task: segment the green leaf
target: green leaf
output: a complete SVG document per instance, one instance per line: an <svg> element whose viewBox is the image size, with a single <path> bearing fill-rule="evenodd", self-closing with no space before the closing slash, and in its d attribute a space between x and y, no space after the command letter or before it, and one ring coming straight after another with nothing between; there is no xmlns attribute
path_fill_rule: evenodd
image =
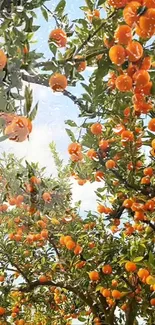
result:
<svg viewBox="0 0 155 325"><path fill-rule="evenodd" d="M155 260L154 255L150 250L149 255L149 264L152 264L150 265L155 266Z"/></svg>
<svg viewBox="0 0 155 325"><path fill-rule="evenodd" d="M133 262L139 262L143 260L144 258L144 256L140 256L135 258L134 257Z"/></svg>
<svg viewBox="0 0 155 325"><path fill-rule="evenodd" d="M65 0L61 0L58 4L55 9L55 13L61 16L63 12L66 5L66 1Z"/></svg>
<svg viewBox="0 0 155 325"><path fill-rule="evenodd" d="M74 121L70 120L66 120L65 123L66 124L72 127L77 127L77 125Z"/></svg>
<svg viewBox="0 0 155 325"><path fill-rule="evenodd" d="M43 7L41 7L41 11L43 16L46 21L48 21L48 14L47 10Z"/></svg>
<svg viewBox="0 0 155 325"><path fill-rule="evenodd" d="M88 7L91 11L93 10L93 6L94 4L92 0L85 0L86 3Z"/></svg>
<svg viewBox="0 0 155 325"><path fill-rule="evenodd" d="M8 140L8 135L5 135L0 137L0 142L2 142L6 140L7 138Z"/></svg>
<svg viewBox="0 0 155 325"><path fill-rule="evenodd" d="M99 0L97 6L98 8L98 6L102 6L105 2L107 0Z"/></svg>
<svg viewBox="0 0 155 325"><path fill-rule="evenodd" d="M78 317L78 320L81 322L85 322L86 320L86 318L80 317Z"/></svg>
<svg viewBox="0 0 155 325"><path fill-rule="evenodd" d="M34 107L32 111L30 112L29 116L28 116L31 121L35 119L38 109L38 102Z"/></svg>
<svg viewBox="0 0 155 325"><path fill-rule="evenodd" d="M25 100L25 113L26 115L30 112L33 100L33 92L31 88L29 87L31 86L26 86L25 89L25 94L24 92Z"/></svg>
<svg viewBox="0 0 155 325"><path fill-rule="evenodd" d="M66 129L66 131L68 135L72 142L76 142L76 140L74 134L70 129Z"/></svg>

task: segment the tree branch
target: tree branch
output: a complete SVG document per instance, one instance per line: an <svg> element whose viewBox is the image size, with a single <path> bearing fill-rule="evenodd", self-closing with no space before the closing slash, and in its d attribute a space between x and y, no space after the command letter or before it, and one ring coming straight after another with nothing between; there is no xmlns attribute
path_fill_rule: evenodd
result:
<svg viewBox="0 0 155 325"><path fill-rule="evenodd" d="M38 280L30 283L29 284L29 285L24 287L20 287L19 286L18 291L25 292L30 292L34 290L36 288L40 286L50 286L59 287L67 290L73 293L81 299L85 304L89 306L94 314L94 315L98 316L98 309L96 305L94 305L94 302L90 296L87 296L83 294L84 293L79 290L79 287L74 287L68 284L66 284L63 282L45 281L47 282L41 283Z"/></svg>
<svg viewBox="0 0 155 325"><path fill-rule="evenodd" d="M107 20L111 19L115 14L116 12L116 10L110 14L107 18L107 19L103 21L99 27L91 34L89 34L89 35L79 47L74 54L74 56L76 56L90 40L102 29L107 22Z"/></svg>

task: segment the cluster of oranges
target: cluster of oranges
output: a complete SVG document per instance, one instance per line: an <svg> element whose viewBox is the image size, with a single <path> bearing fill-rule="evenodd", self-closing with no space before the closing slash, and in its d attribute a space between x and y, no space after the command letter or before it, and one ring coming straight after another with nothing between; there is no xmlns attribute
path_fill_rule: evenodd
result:
<svg viewBox="0 0 155 325"><path fill-rule="evenodd" d="M21 142L25 141L28 137L32 130L32 124L29 118L12 114L6 113L0 113L0 117L4 120L6 124L4 133L9 139L14 141L17 142Z"/></svg>
<svg viewBox="0 0 155 325"><path fill-rule="evenodd" d="M64 235L60 237L60 243L61 245L66 247L67 249L72 251L72 249L75 255L78 255L82 252L83 248L77 243L73 240L71 236L68 235L64 236Z"/></svg>

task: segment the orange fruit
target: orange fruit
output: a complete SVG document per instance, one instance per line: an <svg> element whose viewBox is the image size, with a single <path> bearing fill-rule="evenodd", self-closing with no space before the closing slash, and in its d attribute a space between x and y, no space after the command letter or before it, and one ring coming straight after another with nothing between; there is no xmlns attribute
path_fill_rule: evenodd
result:
<svg viewBox="0 0 155 325"><path fill-rule="evenodd" d="M139 42L135 41L131 41L128 45L126 49L127 56L129 61L134 62L136 62L142 58L143 54L143 49L142 45Z"/></svg>
<svg viewBox="0 0 155 325"><path fill-rule="evenodd" d="M124 8L126 6L127 0L108 0L109 5L113 6L115 8Z"/></svg>
<svg viewBox="0 0 155 325"><path fill-rule="evenodd" d="M8 135L9 139L18 142L22 142L27 139L28 135L31 133L32 129L32 124L30 120L28 118L20 116L15 116L12 120L12 122L6 126L5 131L5 135Z"/></svg>
<svg viewBox="0 0 155 325"><path fill-rule="evenodd" d="M92 134L97 135L101 134L102 132L102 125L99 123L95 123L91 126L90 130Z"/></svg>
<svg viewBox="0 0 155 325"><path fill-rule="evenodd" d="M114 160L110 159L111 160L107 160L105 164L105 167L108 169L112 169L116 167L116 162Z"/></svg>
<svg viewBox="0 0 155 325"><path fill-rule="evenodd" d="M74 250L74 254L77 255L81 254L81 253L83 249L79 244L76 244L76 246Z"/></svg>
<svg viewBox="0 0 155 325"><path fill-rule="evenodd" d="M133 262L129 262L131 261L127 262L125 265L125 268L127 272L132 272L136 271L137 268L135 263Z"/></svg>
<svg viewBox="0 0 155 325"><path fill-rule="evenodd" d="M104 173L101 171L97 171L95 174L95 181L100 182L104 179Z"/></svg>
<svg viewBox="0 0 155 325"><path fill-rule="evenodd" d="M121 292L118 290L113 290L112 293L112 297L115 299L120 299L121 297Z"/></svg>
<svg viewBox="0 0 155 325"><path fill-rule="evenodd" d="M155 306L155 298L153 298L150 300L150 304L153 306Z"/></svg>
<svg viewBox="0 0 155 325"><path fill-rule="evenodd" d="M121 133L121 138L122 142L134 141L132 140L134 140L134 136L132 131L128 130L126 130Z"/></svg>
<svg viewBox="0 0 155 325"><path fill-rule="evenodd" d="M4 50L0 50L0 70L3 70L6 65L7 61L7 57L3 51Z"/></svg>
<svg viewBox="0 0 155 325"><path fill-rule="evenodd" d="M141 30L147 33L148 33L148 36L151 32L151 34L155 32L155 9L153 8L148 9L142 16L140 16L139 22L139 26Z"/></svg>
<svg viewBox="0 0 155 325"><path fill-rule="evenodd" d="M30 182L35 185L40 185L41 181L42 180L36 177L37 176L33 176L30 178Z"/></svg>
<svg viewBox="0 0 155 325"><path fill-rule="evenodd" d="M66 245L68 241L72 241L72 237L68 235L66 236L64 236L63 241L65 245Z"/></svg>
<svg viewBox="0 0 155 325"><path fill-rule="evenodd" d="M5 278L3 275L0 275L0 282L4 282Z"/></svg>
<svg viewBox="0 0 155 325"><path fill-rule="evenodd" d="M102 289L101 292L102 295L106 298L110 297L111 293L109 289Z"/></svg>
<svg viewBox="0 0 155 325"><path fill-rule="evenodd" d="M115 41L119 44L123 45L127 45L132 38L132 32L131 28L127 25L122 25L118 26L115 32L114 37Z"/></svg>
<svg viewBox="0 0 155 325"><path fill-rule="evenodd" d="M98 281L100 278L99 273L96 271L93 271L89 272L89 277L91 281Z"/></svg>
<svg viewBox="0 0 155 325"><path fill-rule="evenodd" d="M143 0L143 5L147 7L148 8L155 8L155 0Z"/></svg>
<svg viewBox="0 0 155 325"><path fill-rule="evenodd" d="M73 162L77 162L82 160L83 158L83 156L81 152L77 152L76 154L72 154L70 157L70 158Z"/></svg>
<svg viewBox="0 0 155 325"><path fill-rule="evenodd" d="M80 60L82 61L76 63L77 70L78 72L82 72L86 69L87 65L87 63L85 59L82 60L84 61ZM76 57L75 55L75 59L82 59L83 57L81 55L77 55Z"/></svg>
<svg viewBox="0 0 155 325"><path fill-rule="evenodd" d="M144 206L145 210L152 211L153 211L155 207L155 203L153 199L152 200L148 200L145 204L145 208Z"/></svg>
<svg viewBox="0 0 155 325"><path fill-rule="evenodd" d="M106 151L109 147L109 140L101 139L99 143L99 147L101 150Z"/></svg>
<svg viewBox="0 0 155 325"><path fill-rule="evenodd" d="M96 9L92 11L89 10L87 13L87 17L88 19L92 24L93 18L98 18L96 19L100 18L100 11L97 9Z"/></svg>
<svg viewBox="0 0 155 325"><path fill-rule="evenodd" d="M151 29L150 27L149 31L141 29L139 26L138 27L137 25L135 30L137 35L144 39L150 38L150 37L154 35L154 29L153 28Z"/></svg>
<svg viewBox="0 0 155 325"><path fill-rule="evenodd" d="M117 287L118 285L118 281L114 279L113 281L112 279L112 285L113 287Z"/></svg>
<svg viewBox="0 0 155 325"><path fill-rule="evenodd" d="M106 35L104 35L103 42L106 48L110 49L114 44L114 39L112 39Z"/></svg>
<svg viewBox="0 0 155 325"><path fill-rule="evenodd" d="M141 64L140 69L145 70L149 70L151 67L151 57L147 56L146 58L145 56Z"/></svg>
<svg viewBox="0 0 155 325"><path fill-rule="evenodd" d="M133 80L135 83L137 87L143 87L147 85L150 80L150 76L148 72L145 70L140 70L136 72L135 73L133 76Z"/></svg>
<svg viewBox="0 0 155 325"><path fill-rule="evenodd" d="M89 149L86 154L90 159L94 159L98 157L97 152L93 149Z"/></svg>
<svg viewBox="0 0 155 325"><path fill-rule="evenodd" d="M74 249L76 245L74 241L72 240L68 240L66 243L66 248L69 250L73 250Z"/></svg>
<svg viewBox="0 0 155 325"><path fill-rule="evenodd" d="M67 86L68 84L66 76L59 73L56 73L52 75L49 80L49 85L55 93L56 92L63 92Z"/></svg>
<svg viewBox="0 0 155 325"><path fill-rule="evenodd" d="M139 15L138 10L141 6L141 4L137 1L132 1L128 3L125 7L123 11L123 17L127 25L131 26L131 27L136 23L139 21Z"/></svg>
<svg viewBox="0 0 155 325"><path fill-rule="evenodd" d="M149 96L151 93L152 85L153 85L151 81L149 82L145 85L146 86L140 87L136 85L134 88L134 93L139 93L143 95Z"/></svg>
<svg viewBox="0 0 155 325"><path fill-rule="evenodd" d="M51 194L48 192L44 192L42 196L43 200L48 203L51 201Z"/></svg>
<svg viewBox="0 0 155 325"><path fill-rule="evenodd" d="M153 118L149 121L148 125L148 129L153 132L155 132L155 118Z"/></svg>
<svg viewBox="0 0 155 325"><path fill-rule="evenodd" d="M126 208L131 208L132 204L133 204L133 200L131 199L125 199L123 203L123 206Z"/></svg>
<svg viewBox="0 0 155 325"><path fill-rule="evenodd" d="M97 207L98 214L99 213L106 213L106 209L105 206L101 205L100 203Z"/></svg>
<svg viewBox="0 0 155 325"><path fill-rule="evenodd" d="M113 63L117 65L122 65L125 61L126 57L126 53L123 47L124 46L119 45L115 45L111 47L109 51L109 55L110 59L112 62Z"/></svg>
<svg viewBox="0 0 155 325"><path fill-rule="evenodd" d="M151 167L146 167L143 171L144 175L146 176L150 176L150 178L153 174L153 168ZM154 141L154 140L153 139L153 141Z"/></svg>
<svg viewBox="0 0 155 325"><path fill-rule="evenodd" d="M48 280L47 276L43 275L39 277L39 282L41 283L45 283L47 280L48 282Z"/></svg>
<svg viewBox="0 0 155 325"><path fill-rule="evenodd" d="M103 273L108 275L112 273L112 268L108 263L106 266L105 264L102 268L102 271Z"/></svg>
<svg viewBox="0 0 155 325"><path fill-rule="evenodd" d="M68 147L68 153L71 154L75 154L79 152L80 150L81 152L81 145L78 143L71 143Z"/></svg>
<svg viewBox="0 0 155 325"><path fill-rule="evenodd" d="M147 278L149 275L150 274L148 270L146 269L141 268L140 270L139 268L139 272L138 270L137 274L139 277L140 278Z"/></svg>
<svg viewBox="0 0 155 325"><path fill-rule="evenodd" d="M61 30L63 29L57 28L59 29L52 30L49 36L49 39L55 41L55 43L56 43L58 47L65 47L67 42L67 36L65 32L66 31Z"/></svg>
<svg viewBox="0 0 155 325"><path fill-rule="evenodd" d="M132 78L130 76L126 75L121 75L117 77L116 81L115 85L116 83L116 87L119 91L123 92L130 91L132 88Z"/></svg>

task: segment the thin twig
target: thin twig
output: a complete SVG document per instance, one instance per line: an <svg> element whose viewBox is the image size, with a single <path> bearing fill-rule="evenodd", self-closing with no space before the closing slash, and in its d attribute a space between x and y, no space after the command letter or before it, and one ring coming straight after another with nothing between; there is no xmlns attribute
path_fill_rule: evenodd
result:
<svg viewBox="0 0 155 325"><path fill-rule="evenodd" d="M83 42L79 47L74 54L74 56L78 54L89 41L102 29L109 19L110 19L115 15L116 11L116 10L110 14L107 18L107 19L103 21L99 27L91 34L89 34L89 35Z"/></svg>

